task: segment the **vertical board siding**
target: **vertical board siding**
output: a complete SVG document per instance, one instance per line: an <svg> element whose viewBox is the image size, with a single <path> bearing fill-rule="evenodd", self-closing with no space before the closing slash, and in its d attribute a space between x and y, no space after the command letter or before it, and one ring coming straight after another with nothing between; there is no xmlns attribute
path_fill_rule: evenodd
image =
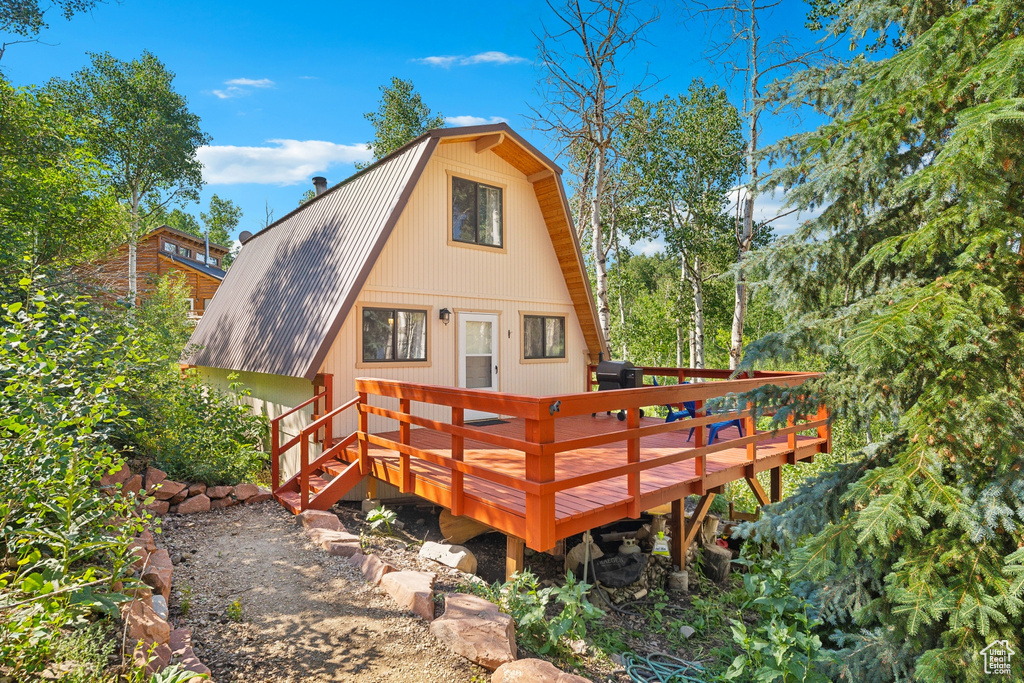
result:
<svg viewBox="0 0 1024 683"><path fill-rule="evenodd" d="M458 312L483 312L499 314L499 389L504 392L543 395L582 391L588 354L584 337L532 184L524 174L492 152L476 154L474 141L438 145L406 207L323 364L321 372L334 374L335 406L353 397L356 377L376 377L403 381L452 386L457 384L457 360ZM428 366L396 367L385 364L361 365L358 338L361 305L389 305L429 308ZM449 245L450 214L449 173L504 186L504 251ZM522 312L562 315L566 320L566 359L562 362L522 363ZM334 434L344 436L356 429L355 413L338 418ZM449 420L448 410L414 405L414 412L431 418ZM371 431L395 430L395 422L371 415ZM437 316L442 307L454 311L451 323L446 327Z"/></svg>

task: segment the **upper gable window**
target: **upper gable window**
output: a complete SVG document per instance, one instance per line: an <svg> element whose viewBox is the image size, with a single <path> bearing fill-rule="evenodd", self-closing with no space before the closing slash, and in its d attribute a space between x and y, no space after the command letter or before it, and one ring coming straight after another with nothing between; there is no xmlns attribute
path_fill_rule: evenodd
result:
<svg viewBox="0 0 1024 683"><path fill-rule="evenodd" d="M178 248L175 244L168 242L163 242L164 251L169 253L176 254L178 253Z"/></svg>
<svg viewBox="0 0 1024 683"><path fill-rule="evenodd" d="M458 242L502 248L503 244L503 204L502 188L489 185L452 176L452 239Z"/></svg>

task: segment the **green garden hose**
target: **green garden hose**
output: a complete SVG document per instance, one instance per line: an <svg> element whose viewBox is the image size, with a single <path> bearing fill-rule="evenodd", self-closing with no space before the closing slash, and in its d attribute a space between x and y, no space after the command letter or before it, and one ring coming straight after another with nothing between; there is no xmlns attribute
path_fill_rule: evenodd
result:
<svg viewBox="0 0 1024 683"><path fill-rule="evenodd" d="M657 652L646 656L640 656L633 653L624 653L622 657L623 665L632 681L639 683L704 683L703 679L694 677L690 674L702 674L704 669L700 664L688 661L661 652Z"/></svg>

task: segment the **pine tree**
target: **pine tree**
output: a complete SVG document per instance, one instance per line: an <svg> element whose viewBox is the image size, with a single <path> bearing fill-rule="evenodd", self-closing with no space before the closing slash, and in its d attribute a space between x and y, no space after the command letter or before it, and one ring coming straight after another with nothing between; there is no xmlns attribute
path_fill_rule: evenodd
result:
<svg viewBox="0 0 1024 683"><path fill-rule="evenodd" d="M829 368L819 386L836 414L850 419L874 438L861 457L811 482L797 495L774 508L750 533L791 553L793 572L816 583L823 616L836 630L833 641L842 652L836 677L849 681L988 681L979 652L994 640L1009 640L1014 673L1004 680L1024 680L1024 354L1024 44L1021 3L1008 0L934 2L867 0L860 2L816 3L811 20L868 41L859 56L841 67L808 70L777 86L792 100L811 104L828 122L816 130L784 139L773 152L787 164L771 179L786 186L790 200L800 208L825 207L823 213L758 258L787 317L787 331L764 338L749 350L746 363L781 354L810 353L826 356Z"/></svg>

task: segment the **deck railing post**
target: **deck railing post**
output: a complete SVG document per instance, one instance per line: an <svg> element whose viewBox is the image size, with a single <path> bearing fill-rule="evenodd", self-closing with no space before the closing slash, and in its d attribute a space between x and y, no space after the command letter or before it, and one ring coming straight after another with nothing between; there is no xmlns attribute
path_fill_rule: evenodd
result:
<svg viewBox="0 0 1024 683"><path fill-rule="evenodd" d="M706 491L706 455L702 452L695 460L695 475L700 478L700 485L699 492L702 496ZM700 449L706 446L706 431L704 425L694 427L694 448ZM703 400L695 400L695 415L698 417L704 417L704 404Z"/></svg>
<svg viewBox="0 0 1024 683"><path fill-rule="evenodd" d="M324 415L329 414L333 409L333 374L324 374L324 383L323 387L324 395ZM333 443L333 418L325 423L324 431L323 450L330 448Z"/></svg>
<svg viewBox="0 0 1024 683"><path fill-rule="evenodd" d="M451 473L451 504L450 508L452 515L457 516L464 514L464 480L463 473L453 469ZM464 455L464 436L452 434L451 440L452 444L452 459L462 462ZM464 409L453 407L451 421L454 426L464 427Z"/></svg>
<svg viewBox="0 0 1024 683"><path fill-rule="evenodd" d="M280 466L279 462L280 454L280 425L278 419L273 419L270 424L271 436L270 434L271 446L271 470L272 490L276 492L280 485Z"/></svg>
<svg viewBox="0 0 1024 683"><path fill-rule="evenodd" d="M530 547L540 551L547 551L555 546L555 493L540 495L527 493L526 498L526 542ZM526 479L531 482L542 483L553 481L555 476L554 454L535 454L525 453ZM535 444L553 443L555 439L555 422L553 416L540 419L526 419L525 439Z"/></svg>
<svg viewBox="0 0 1024 683"><path fill-rule="evenodd" d="M359 441L359 448L360 474L364 476L369 474L371 469L368 451L368 443L367 436L369 432L368 422L369 416L364 407L368 404L368 396L367 392L359 392L359 402L358 406L359 414L358 421Z"/></svg>
<svg viewBox="0 0 1024 683"><path fill-rule="evenodd" d="M300 434L300 468L299 472L300 498L300 510L304 511L308 508L309 502L309 482L308 478L309 450L309 435L303 431Z"/></svg>
<svg viewBox="0 0 1024 683"><path fill-rule="evenodd" d="M410 457L408 453L399 453L400 461L400 492L404 494L408 493L412 490ZM409 446L411 439L411 427L410 423L402 421L399 426L400 438L400 443L405 446ZM400 413L407 415L411 414L411 400L404 398L400 400Z"/></svg>
<svg viewBox="0 0 1024 683"><path fill-rule="evenodd" d="M751 437L755 436L756 432L756 420L752 412L754 408L754 403L746 402L746 410L751 411L751 415L743 418L743 423L745 428L746 436ZM750 464L756 462L756 454L757 446L756 441L752 441L746 446L747 454L747 459ZM751 467L748 471L748 476L753 476L753 471Z"/></svg>
<svg viewBox="0 0 1024 683"><path fill-rule="evenodd" d="M818 438L826 439L827 452L832 452L832 443L830 426L826 424L817 428L817 432ZM830 416L827 406L823 403L819 406L815 420L828 420Z"/></svg>
<svg viewBox="0 0 1024 683"><path fill-rule="evenodd" d="M640 484L640 471L632 471L627 476L628 495L630 499L627 505L627 515L632 518L640 518L640 497L641 493ZM632 436L627 443L627 461L631 464L640 462L640 436ZM640 427L639 407L632 407L627 410L627 429L636 430Z"/></svg>

